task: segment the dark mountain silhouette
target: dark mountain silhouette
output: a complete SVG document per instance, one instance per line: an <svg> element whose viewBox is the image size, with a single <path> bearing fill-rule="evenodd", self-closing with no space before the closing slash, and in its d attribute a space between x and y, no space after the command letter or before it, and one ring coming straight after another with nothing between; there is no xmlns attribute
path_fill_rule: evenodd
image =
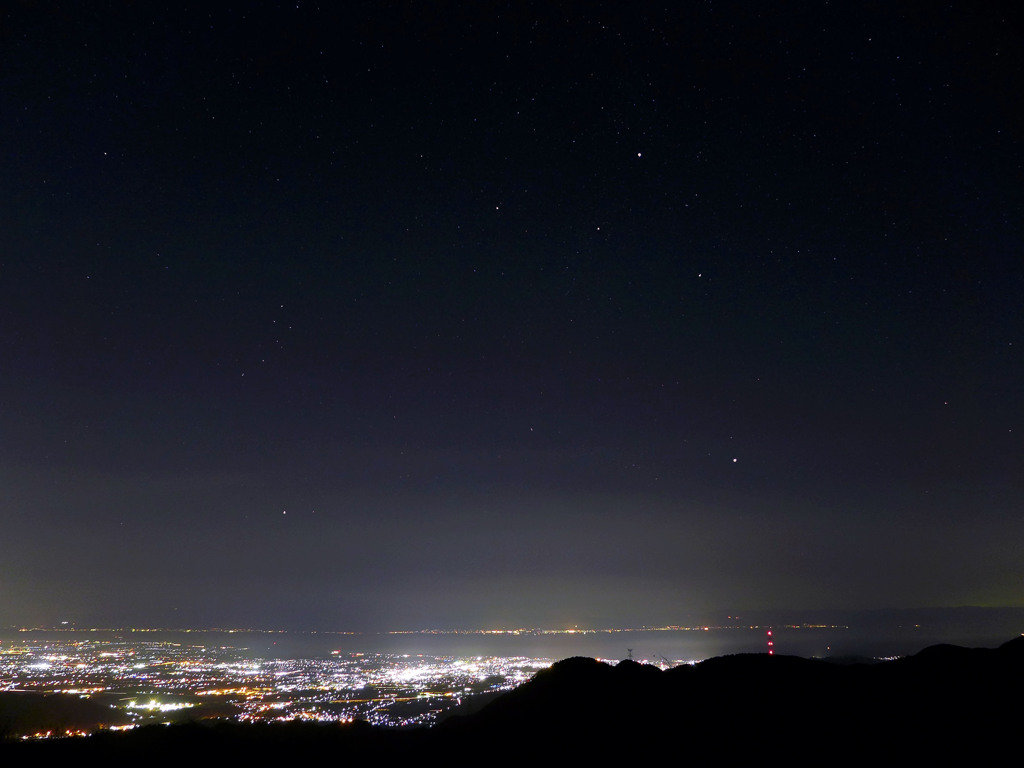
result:
<svg viewBox="0 0 1024 768"><path fill-rule="evenodd" d="M58 694L47 694L19 691L0 691L0 739L9 734L15 734L51 731L55 733L63 733L67 731L94 731L103 724L112 724L112 712L117 724L131 722L126 714L113 711L107 703L97 698L84 699L74 695Z"/></svg>
<svg viewBox="0 0 1024 768"><path fill-rule="evenodd" d="M94 754L113 759L292 759L300 755L332 755L340 759L407 759L436 762L500 756L507 761L654 759L685 755L689 759L757 760L761 764L804 764L857 759L888 763L969 756L974 765L995 762L1005 749L1016 748L1024 707L1019 693L1024 677L1024 636L991 650L941 645L928 648L913 656L874 664L842 663L762 654L733 655L665 670L631 661L610 665L587 658L570 658L536 674L531 681L497 698L473 714L451 717L434 728L392 731L358 723L350 727L246 725L227 722L148 727L124 734L101 733L93 737L7 746L10 756L28 761L47 754L75 757Z"/></svg>

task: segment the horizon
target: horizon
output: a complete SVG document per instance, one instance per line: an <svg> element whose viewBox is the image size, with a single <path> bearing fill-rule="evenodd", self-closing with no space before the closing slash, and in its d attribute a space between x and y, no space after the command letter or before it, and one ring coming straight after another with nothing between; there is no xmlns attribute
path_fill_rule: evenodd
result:
<svg viewBox="0 0 1024 768"><path fill-rule="evenodd" d="M961 606L848 610L829 609L809 610L766 610L684 617L675 623L644 623L632 625L588 624L513 625L507 624L346 629L339 628L275 627L249 625L163 626L133 624L109 625L82 625L69 621L47 624L12 623L0 625L0 629L21 632L96 632L268 634L399 635L432 634L441 635L480 634L509 635L522 634L584 634L624 632L699 631L728 629L799 628L819 629L823 628L848 629L858 624L867 625L912 620L915 627L932 625L933 629L957 618L961 623L966 616L987 616L990 622L1024 620L1024 606Z"/></svg>
<svg viewBox="0 0 1024 768"><path fill-rule="evenodd" d="M360 659L395 659L401 666L420 656L453 660L486 658L549 661L577 657L611 660L631 659L662 665L694 664L709 659L740 654L766 654L812 658L850 659L855 657L882 659L911 656L937 646L995 649L1024 635L1024 608L1010 611L955 613L877 617L860 620L849 616L849 624L821 622L755 624L738 620L722 625L616 628L401 630L367 632L233 628L176 629L164 628L0 628L0 653L62 655L61 646L86 655L150 653L162 648L178 653L222 653L273 664L299 660L347 663Z"/></svg>

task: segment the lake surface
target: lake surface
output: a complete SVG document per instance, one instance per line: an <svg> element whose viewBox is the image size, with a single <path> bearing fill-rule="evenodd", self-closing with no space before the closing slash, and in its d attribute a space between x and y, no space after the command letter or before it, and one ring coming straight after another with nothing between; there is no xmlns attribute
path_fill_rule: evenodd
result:
<svg viewBox="0 0 1024 768"><path fill-rule="evenodd" d="M672 663L690 662L727 654L767 652L767 628L771 627L775 654L809 657L857 655L884 657L911 654L931 645L949 643L971 647L995 647L1024 632L1024 608L996 609L973 608L875 612L798 617L758 615L729 626L668 630L633 629L550 634L535 631L517 634L450 633L364 633L233 631L175 631L83 630L54 632L45 630L19 631L13 628L0 631L0 637L7 641L37 642L50 636L64 642L81 639L171 642L187 645L235 648L254 658L321 658L337 653L387 653L444 656L510 656L557 659L583 655L612 661L625 658Z"/></svg>

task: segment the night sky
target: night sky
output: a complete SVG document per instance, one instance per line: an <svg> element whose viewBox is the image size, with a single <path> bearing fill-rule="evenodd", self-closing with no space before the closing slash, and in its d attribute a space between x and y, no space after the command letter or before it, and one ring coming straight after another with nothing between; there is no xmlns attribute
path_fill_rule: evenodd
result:
<svg viewBox="0 0 1024 768"><path fill-rule="evenodd" d="M1024 56L1022 12L1015 3L469 2L4 3L0 24L0 623L336 629L681 623L690 614L745 611L1024 605Z"/></svg>

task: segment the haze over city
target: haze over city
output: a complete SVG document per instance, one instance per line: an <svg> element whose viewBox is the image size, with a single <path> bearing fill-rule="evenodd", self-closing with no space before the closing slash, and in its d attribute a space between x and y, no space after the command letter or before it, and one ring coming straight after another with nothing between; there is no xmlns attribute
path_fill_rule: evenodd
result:
<svg viewBox="0 0 1024 768"><path fill-rule="evenodd" d="M1024 355L1020 8L1009 3L751 4L747 3L174 3L14 3L0 13L0 625L277 628L333 630L664 625L749 611L822 612L967 606L1024 608Z"/></svg>

